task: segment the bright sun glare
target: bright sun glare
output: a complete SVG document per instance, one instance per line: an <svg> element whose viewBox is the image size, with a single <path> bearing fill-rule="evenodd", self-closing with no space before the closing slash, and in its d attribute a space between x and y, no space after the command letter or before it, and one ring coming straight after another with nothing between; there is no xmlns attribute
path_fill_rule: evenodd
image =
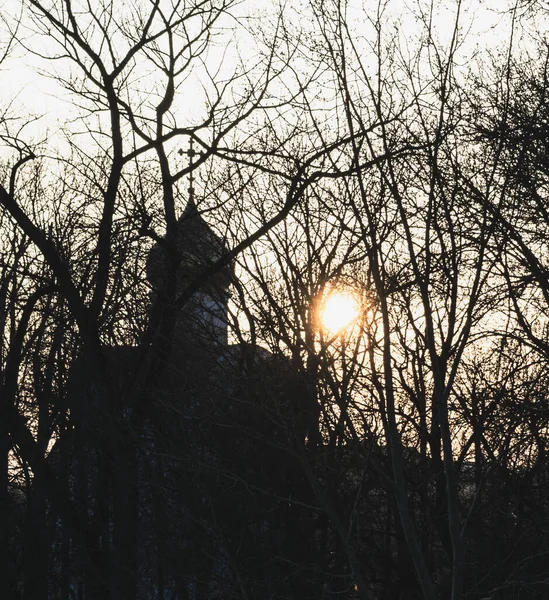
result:
<svg viewBox="0 0 549 600"><path fill-rule="evenodd" d="M331 292L322 305L320 313L322 326L330 333L335 335L349 327L356 319L359 312L359 308L357 300L352 294L344 292Z"/></svg>

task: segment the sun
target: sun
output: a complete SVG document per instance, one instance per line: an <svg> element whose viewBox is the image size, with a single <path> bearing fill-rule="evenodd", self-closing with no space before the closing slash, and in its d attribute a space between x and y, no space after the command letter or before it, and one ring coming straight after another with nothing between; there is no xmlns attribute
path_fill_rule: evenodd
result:
<svg viewBox="0 0 549 600"><path fill-rule="evenodd" d="M339 291L335 291L330 293L322 303L320 309L320 321L323 328L333 336L345 330L355 322L359 313L359 304L355 296L349 292Z"/></svg>

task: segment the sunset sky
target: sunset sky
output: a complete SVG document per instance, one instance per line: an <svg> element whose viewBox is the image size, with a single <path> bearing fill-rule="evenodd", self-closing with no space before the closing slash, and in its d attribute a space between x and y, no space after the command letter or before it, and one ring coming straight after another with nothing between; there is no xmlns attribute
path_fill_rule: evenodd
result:
<svg viewBox="0 0 549 600"><path fill-rule="evenodd" d="M28 17L28 6L22 9L20 0L5 0L3 8L4 27L0 22L0 33L7 40L6 23L12 30L20 20L18 33L19 43L12 46L9 57L0 68L4 97L13 99L14 112L21 117L28 114L39 119L26 127L26 134L31 137L45 140L47 144L55 144L60 128L80 115L73 98L56 79L56 75L66 76L70 68L68 60L50 61L45 57L59 55L59 45L50 38L35 33ZM506 42L512 16L500 0L465 0L460 6L460 36L462 40L458 53L458 63L466 69L474 65L476 60L486 58L488 51L505 52L501 45L502 40ZM392 26L402 43L401 51L412 53L417 43L418 19L432 19L434 39L439 41L442 48L448 45L452 37L456 15L457 2L434 1L430 15L428 3L409 0L390 0L382 12L389 31ZM237 3L237 19L226 19L220 26L220 37L214 48L209 50L205 63L213 73L222 65L220 73L230 74L235 66L238 54L245 57L250 52L249 61L255 60L248 30L255 27L259 13L265 15L276 9L276 3L272 2L271 9L266 1L259 8L251 2ZM368 19L377 3L352 1L348 7L349 21L357 33L358 40L363 39L366 53L374 32L368 24ZM205 100L201 90L205 75L195 71L185 85L186 92L184 110L187 115L200 114ZM285 9L291 18L300 16L300 2L288 2ZM151 77L150 66L140 76ZM514 39L515 48L520 47L522 40ZM309 24L304 20L305 27L314 27L314 21ZM34 50L43 56L33 55Z"/></svg>

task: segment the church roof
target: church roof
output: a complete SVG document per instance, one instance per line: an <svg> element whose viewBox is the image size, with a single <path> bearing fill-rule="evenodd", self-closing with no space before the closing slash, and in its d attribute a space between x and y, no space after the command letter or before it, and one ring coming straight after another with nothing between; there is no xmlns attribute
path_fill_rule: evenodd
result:
<svg viewBox="0 0 549 600"><path fill-rule="evenodd" d="M227 248L221 237L216 234L202 216L194 201L190 199L177 222L176 246L178 254L181 260L177 275L180 282L189 281L198 276L204 269L217 261L227 252ZM168 249L166 244L157 243L151 249L147 262L147 277L151 284L157 289L161 287L167 272L168 256ZM228 265L215 275L208 283L208 287L219 291L228 287L232 276L232 267Z"/></svg>

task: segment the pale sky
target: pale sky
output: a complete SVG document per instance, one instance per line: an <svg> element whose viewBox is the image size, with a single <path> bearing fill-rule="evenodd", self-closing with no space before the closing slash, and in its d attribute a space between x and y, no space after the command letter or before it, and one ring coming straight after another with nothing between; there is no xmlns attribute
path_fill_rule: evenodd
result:
<svg viewBox="0 0 549 600"><path fill-rule="evenodd" d="M12 113L21 116L28 114L39 116L39 121L29 126L24 133L31 138L46 138L55 145L56 134L62 125L77 116L71 97L55 80L39 74L40 69L51 74L54 68L66 73L66 64L60 62L53 64L33 56L20 46L15 46L9 58L0 67L2 95L0 106L4 108L9 100L13 100ZM461 34L467 38L461 49L461 55L465 68L475 52L484 53L487 49L494 50L508 41L510 28L510 14L502 10L507 1L497 0L464 0L461 10ZM397 18L400 22L400 32L404 39L411 40L418 29L417 21L422 10L424 15L428 14L427 7L429 3L423 0L389 0L384 16L384 21L389 24ZM457 1L439 0L433 2L432 17L436 36L443 45L447 45L452 35ZM357 34L368 31L364 20L372 15L371 10L377 3L366 0L351 0L349 14ZM196 79L195 85L187 83L185 112L187 116L200 111L204 97ZM54 46L48 47L47 41L39 40L23 26L20 30L26 43L47 53L54 52ZM3 14L12 19L20 13L20 0L3 0ZM285 5L292 11L296 11L304 2L291 0ZM211 56L212 60L219 62L222 49L218 48ZM239 10L249 10L245 3L239 6ZM546 27L546 23L538 21L537 28ZM240 46L249 47L247 40ZM267 8L267 2L263 2L262 9ZM230 57L225 64L230 64ZM236 42L240 34L236 34Z"/></svg>

